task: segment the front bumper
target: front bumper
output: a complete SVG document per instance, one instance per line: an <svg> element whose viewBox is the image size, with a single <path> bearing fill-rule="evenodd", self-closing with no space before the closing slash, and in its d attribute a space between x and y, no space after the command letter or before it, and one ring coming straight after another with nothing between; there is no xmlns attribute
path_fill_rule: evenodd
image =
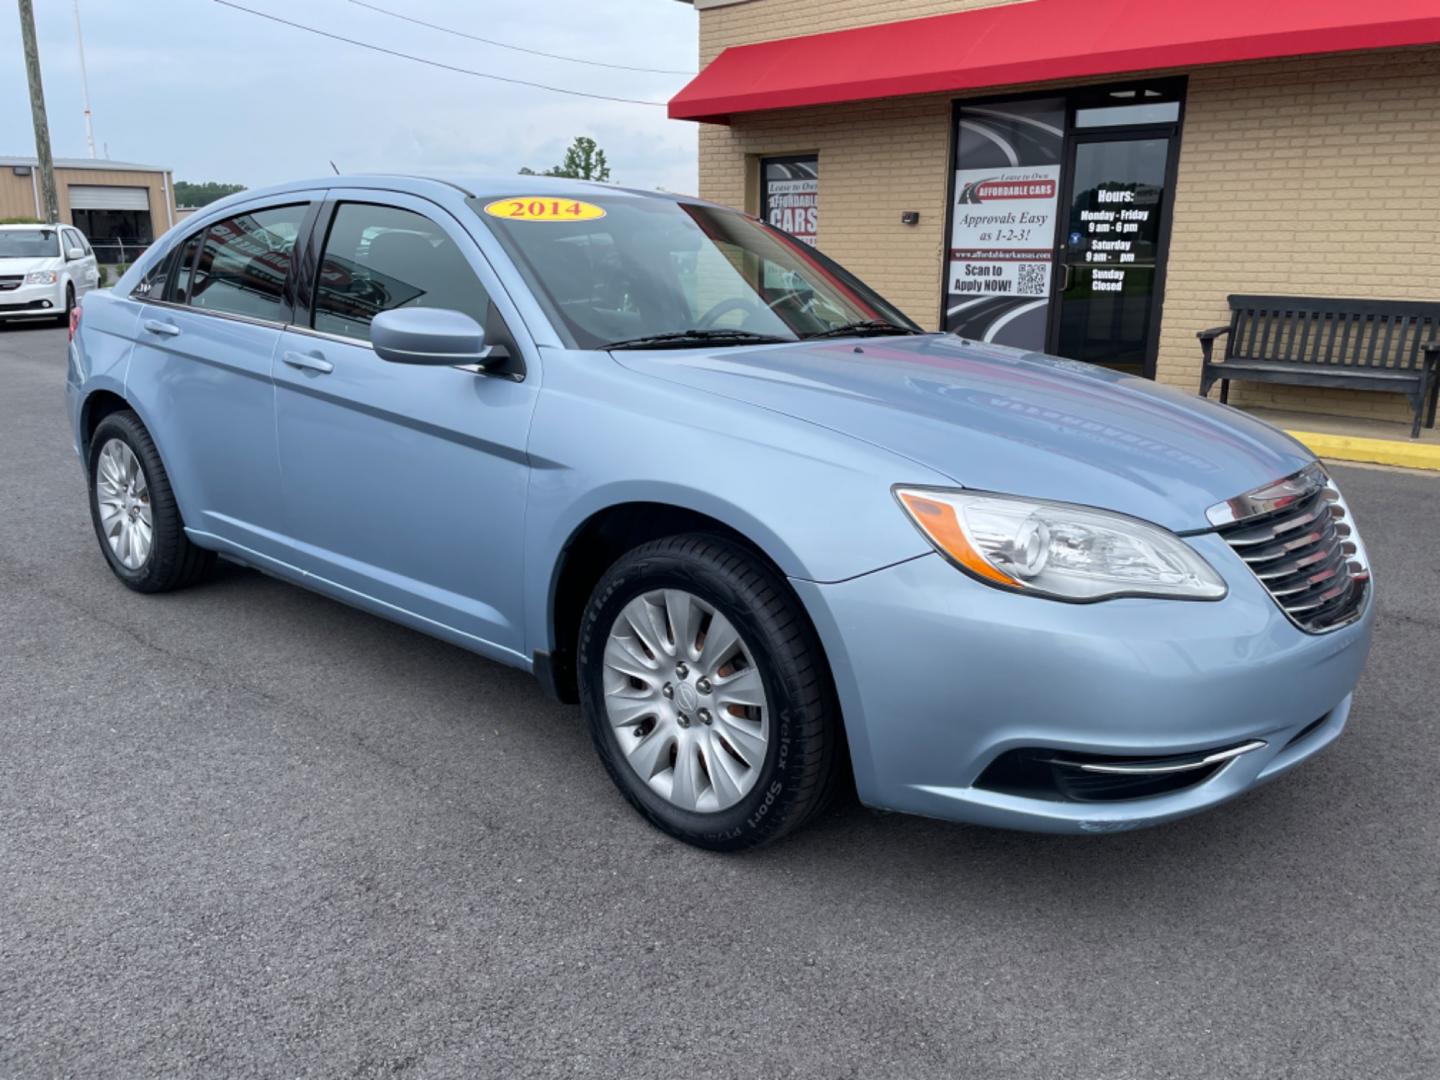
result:
<svg viewBox="0 0 1440 1080"><path fill-rule="evenodd" d="M54 316L64 311L64 281L60 280L50 285L22 285L14 289L0 291L0 319L19 317Z"/></svg>
<svg viewBox="0 0 1440 1080"><path fill-rule="evenodd" d="M1230 595L1217 602L1122 599L1093 604L1069 604L1006 593L976 583L931 554L841 583L793 582L819 631L836 679L861 800L875 807L996 826L1058 832L1110 831L1157 824L1218 804L1290 769L1332 741L1343 729L1371 641L1374 589L1362 619L1329 635L1307 635L1293 626L1225 543L1211 534L1190 541L1228 580ZM1159 795L1096 802L999 790L984 772L1004 754L1032 749L1115 758L1175 758L1258 741L1266 744L1199 775L1196 782Z"/></svg>

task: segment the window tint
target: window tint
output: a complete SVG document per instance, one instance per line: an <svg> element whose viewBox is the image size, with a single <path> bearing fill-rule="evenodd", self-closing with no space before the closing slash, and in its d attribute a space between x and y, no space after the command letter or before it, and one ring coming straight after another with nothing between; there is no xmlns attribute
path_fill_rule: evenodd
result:
<svg viewBox="0 0 1440 1080"><path fill-rule="evenodd" d="M132 291L131 295L138 299L161 300L173 299L167 292L167 283L174 275L177 264L177 248L171 247L169 252L157 260L147 271ZM198 236L190 239L186 244L187 250L192 257L199 238Z"/></svg>
<svg viewBox="0 0 1440 1080"><path fill-rule="evenodd" d="M84 248L82 239L79 233L72 229L64 229L64 237L67 257L70 248L79 248L83 251Z"/></svg>
<svg viewBox="0 0 1440 1080"><path fill-rule="evenodd" d="M284 314L283 289L296 239L307 209L305 204L248 212L212 225L205 234L196 266L183 287L191 306L205 310L278 321ZM183 302L177 292L176 302Z"/></svg>
<svg viewBox="0 0 1440 1080"><path fill-rule="evenodd" d="M319 273L312 324L318 331L369 341L372 317L383 311L403 307L445 308L467 313L483 325L489 298L462 252L438 225L421 215L393 207L348 202L339 206L329 232Z"/></svg>
<svg viewBox="0 0 1440 1080"><path fill-rule="evenodd" d="M36 229L0 229L0 257L30 258L41 257L48 257L60 254L57 232L51 228L38 228Z"/></svg>

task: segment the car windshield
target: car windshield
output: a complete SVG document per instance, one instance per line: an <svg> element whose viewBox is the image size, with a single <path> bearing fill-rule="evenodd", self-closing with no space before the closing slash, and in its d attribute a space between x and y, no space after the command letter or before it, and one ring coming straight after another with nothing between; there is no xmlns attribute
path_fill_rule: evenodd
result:
<svg viewBox="0 0 1440 1080"><path fill-rule="evenodd" d="M13 229L0 229L0 258L35 258L57 256L60 252L57 232L53 229L36 228L19 230Z"/></svg>
<svg viewBox="0 0 1440 1080"><path fill-rule="evenodd" d="M667 199L619 195L587 197L585 202L547 196L471 200L473 208L501 241L557 329L572 347L586 349L742 344L850 334L919 333L914 323L843 269L805 244L740 213Z"/></svg>

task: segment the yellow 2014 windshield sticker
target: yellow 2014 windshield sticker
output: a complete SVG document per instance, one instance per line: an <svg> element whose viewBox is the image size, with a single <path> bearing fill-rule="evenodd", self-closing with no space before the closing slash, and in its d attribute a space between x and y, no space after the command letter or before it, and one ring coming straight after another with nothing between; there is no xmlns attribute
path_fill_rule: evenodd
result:
<svg viewBox="0 0 1440 1080"><path fill-rule="evenodd" d="M605 217L607 212L602 208L590 203L572 199L541 196L515 196L493 201L485 206L484 210L487 215L505 220L531 222L573 222L593 220Z"/></svg>

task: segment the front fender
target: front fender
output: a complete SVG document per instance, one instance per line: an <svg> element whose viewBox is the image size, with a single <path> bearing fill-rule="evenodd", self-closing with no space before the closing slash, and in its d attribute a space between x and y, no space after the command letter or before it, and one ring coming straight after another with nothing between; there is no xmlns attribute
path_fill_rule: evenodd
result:
<svg viewBox="0 0 1440 1080"><path fill-rule="evenodd" d="M824 582L841 581L931 550L898 509L889 491L895 482L944 483L944 478L886 451L833 431L756 406L730 400L629 371L604 354L546 350L546 384L534 414L529 449L532 467L526 521L526 626L530 651L553 648L550 601L555 569L572 537L597 513L625 503L657 503L693 511L719 521L752 541L790 578Z"/></svg>

